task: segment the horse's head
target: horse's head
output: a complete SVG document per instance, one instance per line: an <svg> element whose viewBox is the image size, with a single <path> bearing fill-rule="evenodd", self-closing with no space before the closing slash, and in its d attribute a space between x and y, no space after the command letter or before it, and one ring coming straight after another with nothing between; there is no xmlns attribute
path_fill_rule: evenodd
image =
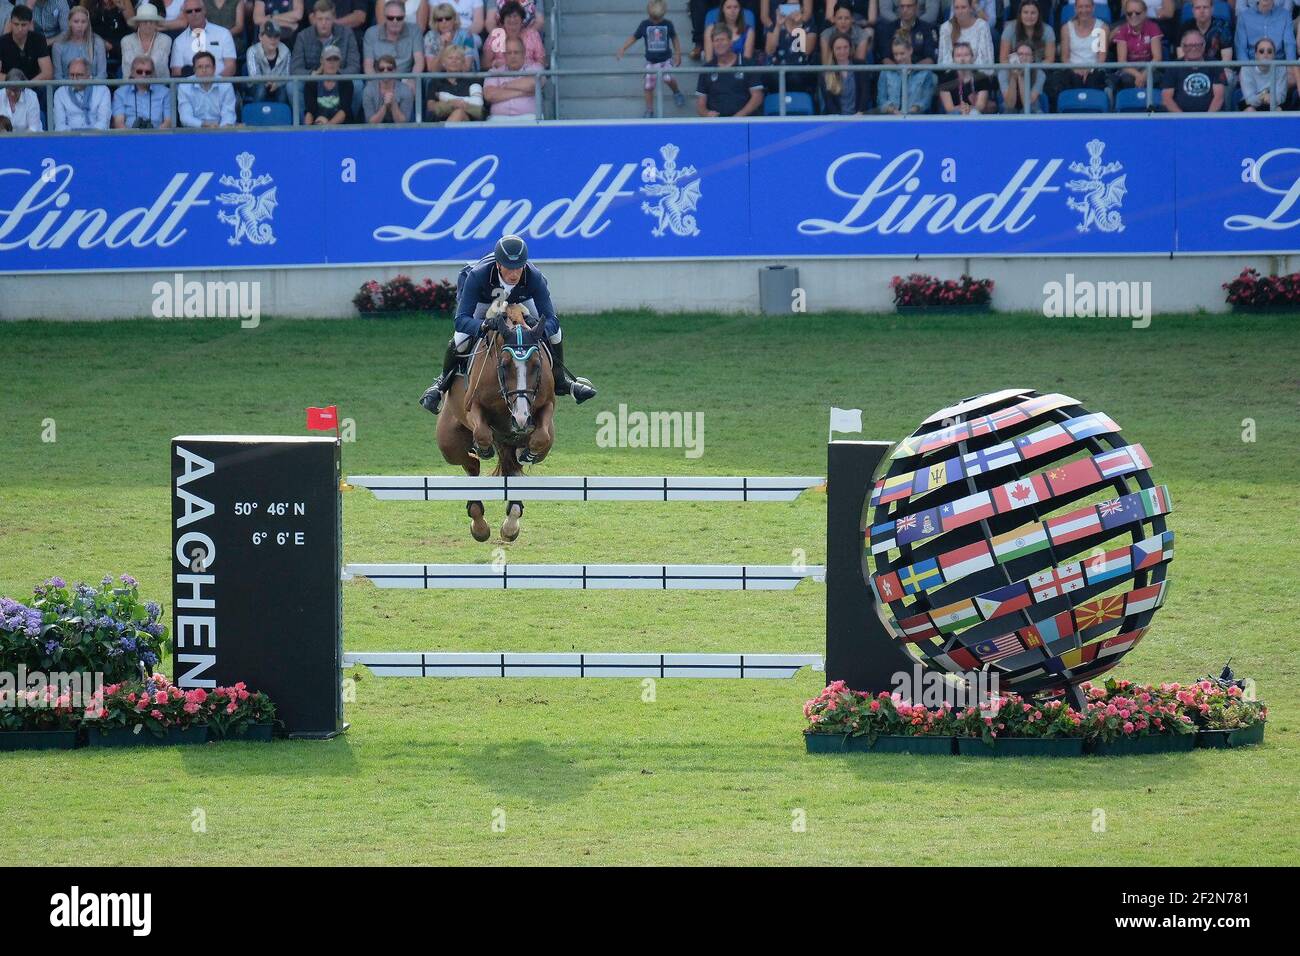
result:
<svg viewBox="0 0 1300 956"><path fill-rule="evenodd" d="M497 372L500 391L512 420L512 426L516 433L526 432L534 426L533 411L540 393L548 391L544 386L544 368L539 326L528 326L526 313L518 306L512 305L507 310L507 327L503 334Z"/></svg>

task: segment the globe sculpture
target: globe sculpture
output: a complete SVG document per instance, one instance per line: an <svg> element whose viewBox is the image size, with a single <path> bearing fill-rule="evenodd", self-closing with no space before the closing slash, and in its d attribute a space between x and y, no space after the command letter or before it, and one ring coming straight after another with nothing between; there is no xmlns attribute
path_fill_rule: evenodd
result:
<svg viewBox="0 0 1300 956"><path fill-rule="evenodd" d="M1151 461L1143 447L1120 436L1121 427L1103 413L1088 412L1074 397L1011 388L979 396L938 411L890 451L879 469L863 514L864 572L884 625L921 663L966 678L983 669L997 675L999 689L1029 694L1065 691L1078 702L1078 683L1111 669L1142 639L1166 596L1168 567L1173 555L1173 535L1165 523L1172 506L1168 489L1151 481Z"/></svg>

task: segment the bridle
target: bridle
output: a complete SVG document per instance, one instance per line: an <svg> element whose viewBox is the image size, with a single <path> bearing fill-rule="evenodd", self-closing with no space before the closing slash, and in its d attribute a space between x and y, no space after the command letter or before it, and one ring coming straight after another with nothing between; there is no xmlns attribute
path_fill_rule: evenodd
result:
<svg viewBox="0 0 1300 956"><path fill-rule="evenodd" d="M502 358L508 352L516 362L525 363L535 354L541 351L536 335L536 326L526 326L516 325L509 328L507 332L500 333ZM525 396L530 413L539 390L541 382L541 374L537 378L537 387L508 389L505 377L506 369L504 361L499 361L497 367L499 390L508 410L513 399L519 396ZM527 385L527 375L524 383Z"/></svg>

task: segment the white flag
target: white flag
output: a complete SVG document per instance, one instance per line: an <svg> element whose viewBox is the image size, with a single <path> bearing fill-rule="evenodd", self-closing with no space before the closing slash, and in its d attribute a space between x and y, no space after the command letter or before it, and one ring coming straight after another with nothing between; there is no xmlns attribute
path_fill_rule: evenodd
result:
<svg viewBox="0 0 1300 956"><path fill-rule="evenodd" d="M861 409L843 409L836 407L831 407L828 435L828 442L830 438L830 434L836 432L862 432Z"/></svg>

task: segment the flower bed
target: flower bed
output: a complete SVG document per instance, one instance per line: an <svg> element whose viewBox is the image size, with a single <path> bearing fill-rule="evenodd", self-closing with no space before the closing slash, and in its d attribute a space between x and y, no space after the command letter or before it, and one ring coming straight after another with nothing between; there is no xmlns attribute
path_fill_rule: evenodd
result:
<svg viewBox="0 0 1300 956"><path fill-rule="evenodd" d="M146 733L157 739L180 740L177 733L204 727L203 739L237 739L248 734L251 728L274 724L275 706L264 693L248 691L243 681L231 687L219 687L209 691L201 688L181 690L160 674L153 674L145 681L124 682L106 687L84 714L88 725L101 732L123 730L136 737Z"/></svg>
<svg viewBox="0 0 1300 956"><path fill-rule="evenodd" d="M437 283L427 277L418 287L409 276L399 275L382 284L374 279L364 283L353 299L353 304L362 315L387 314L428 313L447 315L454 311L456 302L456 289L447 279Z"/></svg>
<svg viewBox="0 0 1300 956"><path fill-rule="evenodd" d="M991 306L991 297L994 284L992 280L986 279L977 280L968 275L962 275L959 280L943 280L924 274L911 274L906 277L893 276L890 283L894 296L894 304L899 311L909 310L950 311L987 311Z"/></svg>
<svg viewBox="0 0 1300 956"><path fill-rule="evenodd" d="M1226 301L1238 311L1263 311L1300 312L1300 272L1282 276L1263 276L1251 267L1242 271L1234 280L1221 286L1227 291Z"/></svg>
<svg viewBox="0 0 1300 956"><path fill-rule="evenodd" d="M0 671L15 673L22 667L29 672L74 672L102 674L105 683L134 678L158 664L167 630L159 621L162 609L157 602L140 602L137 580L125 573L116 582L107 575L97 589L81 582L69 589L65 580L54 576L35 588L31 599L25 603L8 598L0 598Z"/></svg>
<svg viewBox="0 0 1300 956"><path fill-rule="evenodd" d="M1067 705L1063 699L1033 700L1013 694L992 698L982 707L953 708L948 705L933 709L907 703L898 694L855 692L839 680L804 705L806 746L809 753L866 751L922 753L931 752L989 756L1155 753L1190 749L1198 743L1198 733L1220 734L1201 746L1233 746L1258 741L1268 709L1261 703L1246 700L1240 686L1207 680L1189 684L1142 685L1112 678L1101 685L1081 684L1087 704L1082 712Z"/></svg>

